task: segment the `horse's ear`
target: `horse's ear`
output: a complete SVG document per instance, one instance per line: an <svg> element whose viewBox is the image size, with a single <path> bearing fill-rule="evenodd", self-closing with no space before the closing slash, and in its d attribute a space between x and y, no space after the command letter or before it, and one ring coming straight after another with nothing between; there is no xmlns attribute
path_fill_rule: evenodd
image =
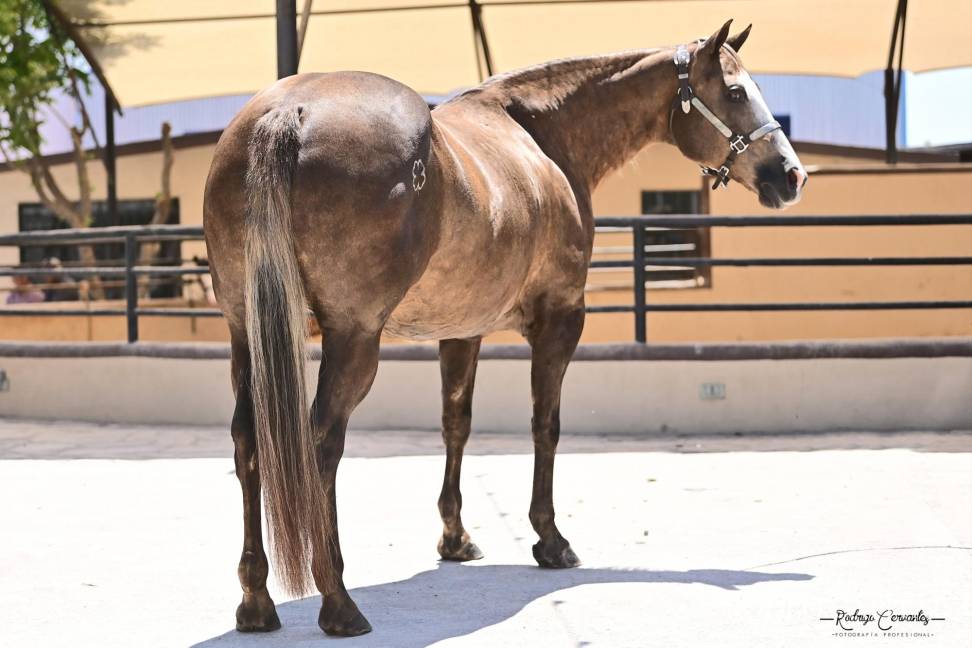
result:
<svg viewBox="0 0 972 648"><path fill-rule="evenodd" d="M701 52L704 52L711 56L718 57L720 51L722 46L726 41L728 37L732 19L730 19L723 25L719 31L715 33L706 40L701 48Z"/></svg>
<svg viewBox="0 0 972 648"><path fill-rule="evenodd" d="M752 24L750 24L741 32L728 38L726 42L732 47L734 51L738 53L750 34L752 28Z"/></svg>

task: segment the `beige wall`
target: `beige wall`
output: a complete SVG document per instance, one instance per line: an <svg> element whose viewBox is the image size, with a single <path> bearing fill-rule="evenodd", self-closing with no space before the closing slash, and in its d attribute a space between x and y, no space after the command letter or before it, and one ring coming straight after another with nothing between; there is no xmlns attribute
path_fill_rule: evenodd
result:
<svg viewBox="0 0 972 648"><path fill-rule="evenodd" d="M972 358L903 358L878 360L845 359L705 362L627 361L573 362L566 376L561 414L565 433L646 433L819 432L837 430L952 430L972 427L972 407L967 396L972 390ZM9 391L0 392L0 417L12 417L156 424L229 424L233 409L228 360L165 359L144 357L75 358L0 358L9 381ZM349 423L355 429L438 429L440 425L439 369L437 361L382 361L373 387ZM473 413L474 427L481 431L528 433L531 414L528 360L494 360L480 364ZM699 387L708 381L725 385L725 400L701 400ZM317 362L308 365L308 387L314 389Z"/></svg>
<svg viewBox="0 0 972 648"><path fill-rule="evenodd" d="M91 317L75 316L53 317L29 317L5 316L0 318L0 340L26 340L59 342L78 341L115 341L127 339L127 323L123 317ZM178 341L217 342L228 341L228 330L222 318L202 317L189 318L157 317L139 317L139 340L144 341L173 342ZM147 300L139 304L148 307L190 306L184 300ZM124 303L117 301L96 302L97 307L124 308ZM56 309L59 303L43 304L47 308Z"/></svg>
<svg viewBox="0 0 972 648"><path fill-rule="evenodd" d="M972 298L972 269L968 266L934 267L828 268L714 268L710 287L649 291L648 300L658 303L840 300L967 300ZM655 341L758 340L805 338L972 335L972 309L924 311L737 313L662 313L648 316L649 339ZM972 255L972 226L951 227L714 229L711 236L712 254L717 257L779 256L845 256ZM837 176L812 176L803 201L785 214L972 213L972 174L946 174ZM655 189L697 190L703 186L696 166L666 144L646 150L603 182L593 197L597 215L638 215L641 190ZM0 318L0 339L123 339L124 324L119 318L52 320ZM183 224L201 224L202 195L213 145L176 149L172 178L173 193L179 197ZM119 198L153 197L159 188L160 153L154 152L119 157ZM225 340L225 326L218 321L145 318L141 326L143 340ZM0 171L0 232L17 231L17 203L37 200L24 174ZM632 340L633 317L625 314L594 314L589 316L584 342ZM728 189L710 193L711 214L773 214L735 182ZM631 303L630 290L591 292L589 304ZM99 161L89 163L96 199L104 196L104 171ZM804 165L856 161L833 156L802 154ZM592 285L609 281L630 282L630 271L592 276ZM631 245L628 235L599 236L596 245ZM71 188L72 166L60 165L53 170L66 188ZM206 254L202 242L184 243L183 255ZM16 263L16 249L0 247L0 263ZM515 333L492 335L491 341L520 341Z"/></svg>

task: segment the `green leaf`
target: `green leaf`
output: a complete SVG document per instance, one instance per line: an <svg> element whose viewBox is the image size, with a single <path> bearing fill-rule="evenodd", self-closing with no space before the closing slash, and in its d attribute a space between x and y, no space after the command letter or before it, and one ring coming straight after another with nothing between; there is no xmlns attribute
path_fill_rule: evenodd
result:
<svg viewBox="0 0 972 648"><path fill-rule="evenodd" d="M88 89L90 82L90 71L82 55L73 42L63 36L50 22L41 0L0 0L0 109L1 117L0 144L11 150L25 150L32 154L38 154L42 143L40 128L43 123L43 109L52 104L58 92L70 90L72 74L84 89Z"/></svg>

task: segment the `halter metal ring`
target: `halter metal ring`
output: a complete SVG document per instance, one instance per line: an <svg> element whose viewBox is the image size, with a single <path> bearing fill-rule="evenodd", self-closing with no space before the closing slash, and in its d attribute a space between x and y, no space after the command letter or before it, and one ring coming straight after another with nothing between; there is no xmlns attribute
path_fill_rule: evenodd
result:
<svg viewBox="0 0 972 648"><path fill-rule="evenodd" d="M746 151L749 147L749 143L745 141L744 137L742 135L738 135L733 139L731 139L729 143L730 147L737 155L742 153Z"/></svg>

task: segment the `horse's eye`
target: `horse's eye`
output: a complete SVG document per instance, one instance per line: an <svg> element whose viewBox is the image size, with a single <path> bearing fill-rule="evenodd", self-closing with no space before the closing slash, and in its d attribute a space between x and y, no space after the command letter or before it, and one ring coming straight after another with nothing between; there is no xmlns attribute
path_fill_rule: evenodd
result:
<svg viewBox="0 0 972 648"><path fill-rule="evenodd" d="M746 100L747 96L745 89L741 86L738 85L734 85L728 88L728 96L729 100L733 102L740 103Z"/></svg>

